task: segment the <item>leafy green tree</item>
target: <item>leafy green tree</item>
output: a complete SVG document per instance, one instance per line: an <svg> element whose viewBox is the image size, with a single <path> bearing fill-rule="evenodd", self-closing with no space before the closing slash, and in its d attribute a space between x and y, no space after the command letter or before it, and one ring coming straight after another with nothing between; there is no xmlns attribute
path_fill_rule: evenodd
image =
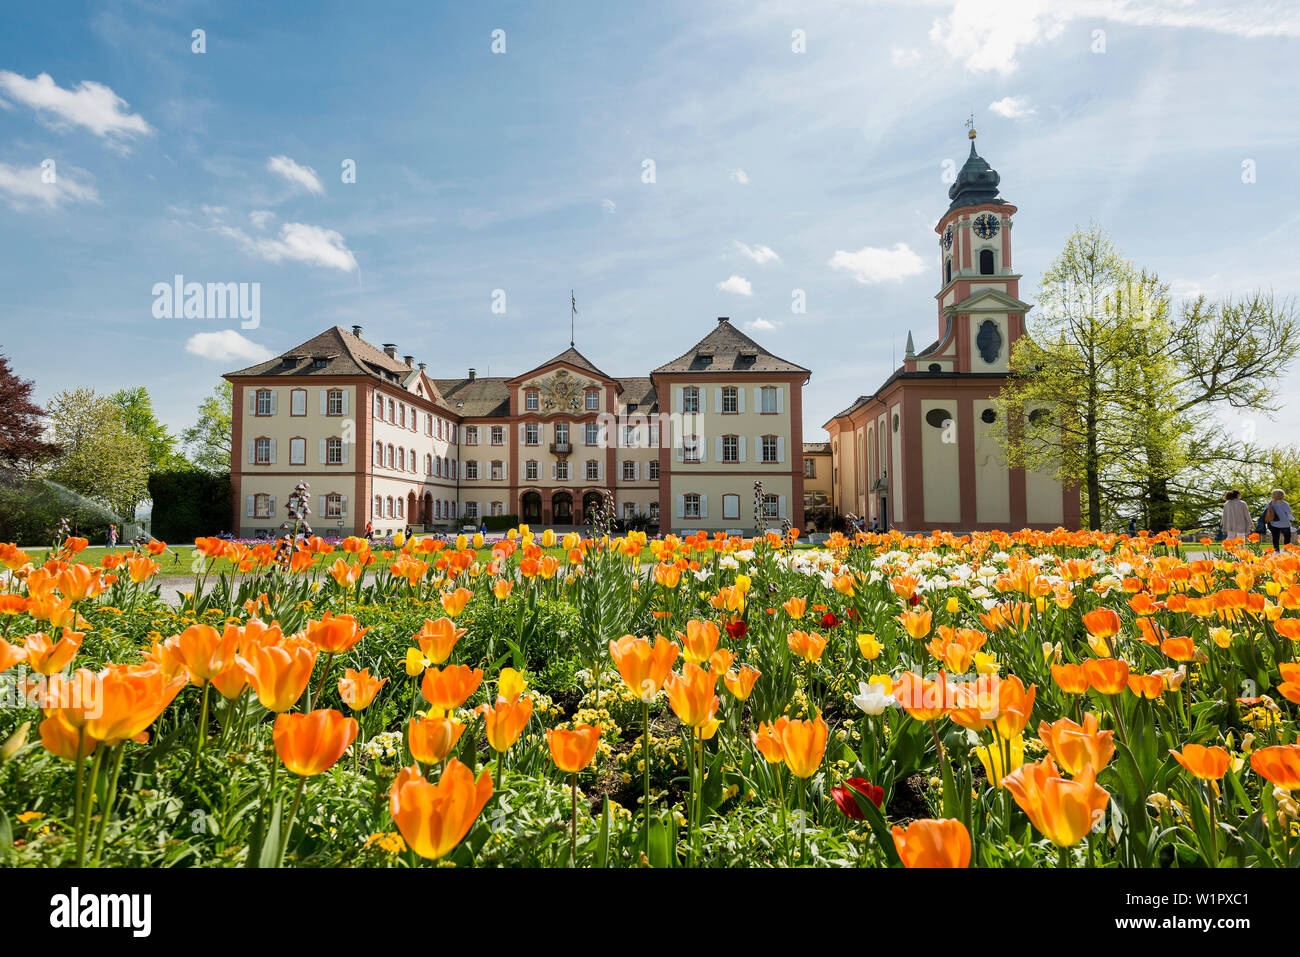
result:
<svg viewBox="0 0 1300 957"><path fill-rule="evenodd" d="M50 403L48 416L50 436L63 450L47 473L48 478L74 492L105 505L122 515L130 515L136 505L146 497L149 468L148 447L145 441L128 431L122 411L110 398L97 394L93 389L79 388L59 393Z"/></svg>
<svg viewBox="0 0 1300 957"><path fill-rule="evenodd" d="M148 391L143 385L135 388L118 390L108 398L121 411L125 427L130 433L143 441L148 449L149 472L183 469L191 463L176 450L176 439L156 417Z"/></svg>
<svg viewBox="0 0 1300 957"><path fill-rule="evenodd" d="M57 447L44 440L42 419L44 412L32 399L33 382L19 377L13 370L7 356L0 354L0 468L13 469L30 476L41 463L50 460L58 451Z"/></svg>
<svg viewBox="0 0 1300 957"><path fill-rule="evenodd" d="M233 423L233 387L229 381L223 379L199 405L197 422L182 432L181 439L190 456L191 461L200 468L213 473L229 473L231 466L231 446Z"/></svg>

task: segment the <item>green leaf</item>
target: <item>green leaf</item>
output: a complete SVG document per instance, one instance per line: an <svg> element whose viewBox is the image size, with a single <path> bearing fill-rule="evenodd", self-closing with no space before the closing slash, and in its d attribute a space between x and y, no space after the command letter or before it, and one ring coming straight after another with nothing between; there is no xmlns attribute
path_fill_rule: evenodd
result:
<svg viewBox="0 0 1300 957"><path fill-rule="evenodd" d="M278 797L273 804L269 823L262 838L262 843L257 855L257 868L271 868L278 867L280 863L279 854L279 843L281 831L281 822L282 802Z"/></svg>
<svg viewBox="0 0 1300 957"><path fill-rule="evenodd" d="M894 842L891 830L882 812L873 802L850 787L850 792L863 812L875 836L890 865L897 865L901 863Z"/></svg>
<svg viewBox="0 0 1300 957"><path fill-rule="evenodd" d="M4 809L0 808L0 859L6 858L12 853L13 841L13 835L11 822Z"/></svg>
<svg viewBox="0 0 1300 957"><path fill-rule="evenodd" d="M603 801L601 820L597 838L596 853L596 867L603 868L608 867L609 836L611 821L611 811L608 794Z"/></svg>
<svg viewBox="0 0 1300 957"><path fill-rule="evenodd" d="M652 867L667 868L672 866L672 854L670 849L669 828L665 824L661 815L650 818L649 825L649 860Z"/></svg>

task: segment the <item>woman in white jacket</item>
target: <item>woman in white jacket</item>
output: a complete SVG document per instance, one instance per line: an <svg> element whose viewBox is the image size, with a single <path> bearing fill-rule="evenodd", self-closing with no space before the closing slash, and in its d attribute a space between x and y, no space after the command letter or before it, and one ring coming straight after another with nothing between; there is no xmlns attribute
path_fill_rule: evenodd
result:
<svg viewBox="0 0 1300 957"><path fill-rule="evenodd" d="M1221 522L1222 533L1224 540L1245 539L1254 531L1254 522L1249 509L1245 502L1241 500L1239 490L1233 489L1226 492Z"/></svg>

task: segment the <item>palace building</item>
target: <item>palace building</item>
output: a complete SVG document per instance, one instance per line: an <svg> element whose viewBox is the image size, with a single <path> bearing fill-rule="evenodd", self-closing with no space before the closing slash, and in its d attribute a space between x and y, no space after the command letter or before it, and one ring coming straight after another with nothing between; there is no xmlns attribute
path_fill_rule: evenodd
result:
<svg viewBox="0 0 1300 957"><path fill-rule="evenodd" d="M608 497L622 523L681 534L702 530L743 532L803 522L802 390L810 371L771 354L723 318L692 348L644 376L610 376L572 347L522 374L509 377L434 378L412 354L399 358L395 343L378 348L363 339L361 326L331 328L275 358L226 375L235 392L232 443L233 527L244 537L275 532L285 520L287 498L300 481L310 484L313 527L321 535L361 534L369 521L380 536L401 529L458 530L497 515L547 527L579 526Z"/></svg>
<svg viewBox="0 0 1300 957"><path fill-rule="evenodd" d="M915 531L1079 527L1080 493L1076 485L1063 486L1054 475L1009 468L990 432L998 414L993 402L1007 378L1011 348L1025 331L1025 315L1033 307L1019 299L1019 278L1012 265L1012 218L1018 209L998 195L999 175L976 151L974 129L970 130L970 154L949 190L950 205L935 227L938 238L937 340L916 352L910 331L903 363L874 393L862 395L823 426L830 435L831 502L841 513L858 515L866 525Z"/></svg>

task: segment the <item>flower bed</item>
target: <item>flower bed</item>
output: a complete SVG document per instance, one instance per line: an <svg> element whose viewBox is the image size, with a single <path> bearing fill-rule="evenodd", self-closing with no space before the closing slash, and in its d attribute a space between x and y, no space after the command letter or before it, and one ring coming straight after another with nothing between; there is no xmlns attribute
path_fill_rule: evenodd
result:
<svg viewBox="0 0 1300 957"><path fill-rule="evenodd" d="M0 546L6 573L0 601L0 864L138 866L465 866L1294 866L1300 862L1300 719L1300 558L1238 543L1202 560L1178 558L1175 537L1056 532L833 536L823 549L793 549L789 538L557 538L520 529L482 555L469 540L305 541L293 548L201 538L195 588L174 608L159 599L154 546L109 554L95 567L76 560L86 542L72 538L40 566L14 546Z"/></svg>

